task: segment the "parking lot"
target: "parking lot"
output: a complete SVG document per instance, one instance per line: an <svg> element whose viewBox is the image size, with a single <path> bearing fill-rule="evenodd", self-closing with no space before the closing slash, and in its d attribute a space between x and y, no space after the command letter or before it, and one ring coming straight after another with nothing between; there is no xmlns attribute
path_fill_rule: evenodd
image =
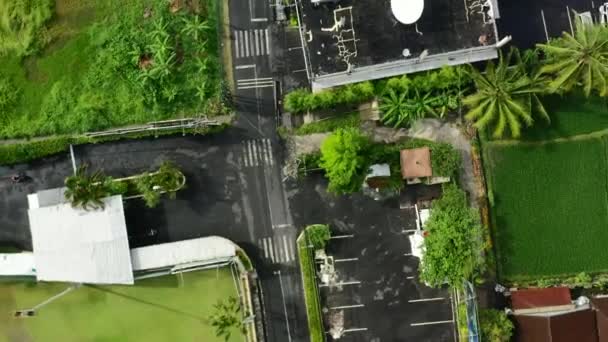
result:
<svg viewBox="0 0 608 342"><path fill-rule="evenodd" d="M327 247L327 255L333 257L337 276L331 286L320 284L321 301L324 313L325 327L328 333L333 324L343 325L344 331L339 341L455 341L451 296L447 289L431 289L418 280L418 260L411 255L407 231L415 228L415 213L414 209L400 210L396 201L378 202L360 195L337 197L327 193L322 180L315 176L309 176L300 187L309 191L299 191L291 201L306 201L308 210L297 214L295 219L314 223L330 223L333 236Z"/></svg>

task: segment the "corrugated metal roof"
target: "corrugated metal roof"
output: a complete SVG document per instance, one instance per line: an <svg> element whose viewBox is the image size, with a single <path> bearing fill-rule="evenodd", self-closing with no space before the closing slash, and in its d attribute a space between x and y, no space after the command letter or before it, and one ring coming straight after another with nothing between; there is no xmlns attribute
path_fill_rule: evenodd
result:
<svg viewBox="0 0 608 342"><path fill-rule="evenodd" d="M552 288L546 288L526 289L514 291L511 294L511 302L513 310L525 309L543 307L567 305L571 304L570 290L566 287L554 287Z"/></svg>
<svg viewBox="0 0 608 342"><path fill-rule="evenodd" d="M201 263L230 258L236 255L236 245L231 241L221 237L213 236L168 243L131 249L131 258L133 265L133 270L138 271L171 267L177 265L191 263Z"/></svg>
<svg viewBox="0 0 608 342"><path fill-rule="evenodd" d="M100 284L130 284L134 282L122 199L121 195L104 198L105 209L85 211L79 208L72 208L70 204L63 203L37 208L32 208L28 211L33 245L37 276L38 281L55 281ZM36 202L30 199L30 203Z"/></svg>
<svg viewBox="0 0 608 342"><path fill-rule="evenodd" d="M14 253L0 254L0 276L35 276L35 270L34 257L31 252L24 252L20 253Z"/></svg>

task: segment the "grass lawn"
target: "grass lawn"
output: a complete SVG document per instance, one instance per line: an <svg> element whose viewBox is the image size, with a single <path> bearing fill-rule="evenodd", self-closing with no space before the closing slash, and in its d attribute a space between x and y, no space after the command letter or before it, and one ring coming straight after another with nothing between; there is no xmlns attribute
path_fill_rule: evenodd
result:
<svg viewBox="0 0 608 342"><path fill-rule="evenodd" d="M0 56L0 138L14 138L58 134L67 134L106 129L112 127L192 115L202 112L212 115L220 112L221 68L218 58L217 19L217 1L192 0L175 11L166 0L38 0L52 2L52 17L44 26L45 43L35 53L25 56L10 52ZM207 27L192 29L195 18L205 21ZM1 5L14 0L0 0ZM2 92L10 95L3 98Z"/></svg>
<svg viewBox="0 0 608 342"><path fill-rule="evenodd" d="M559 96L549 96L543 99L546 109L549 113L551 118L551 123L548 124L539 120L532 128L525 130L522 134L522 140L536 141L552 139L594 132L608 127L608 100L597 97L586 98L581 94L571 94L565 97Z"/></svg>
<svg viewBox="0 0 608 342"><path fill-rule="evenodd" d="M487 143L485 147L487 158L485 167L489 168L494 205L492 209L498 255L499 274L503 279L514 280L533 279L545 276L555 276L570 275L584 271L588 273L608 271L608 249L606 243L608 236L607 166L605 137L592 137L588 138L554 142L513 144Z"/></svg>
<svg viewBox="0 0 608 342"><path fill-rule="evenodd" d="M224 267L218 271L214 270L192 272L137 281L135 286L108 286L98 287L84 286L41 308L35 317L15 319L12 315L15 309L24 309L34 306L65 289L67 285L46 283L34 284L14 284L0 283L0 341L28 340L41 341L110 341L115 342L130 341L224 341L215 336L214 330L207 321L214 304L237 294L230 270ZM242 337L238 331L234 331L229 341L242 341Z"/></svg>

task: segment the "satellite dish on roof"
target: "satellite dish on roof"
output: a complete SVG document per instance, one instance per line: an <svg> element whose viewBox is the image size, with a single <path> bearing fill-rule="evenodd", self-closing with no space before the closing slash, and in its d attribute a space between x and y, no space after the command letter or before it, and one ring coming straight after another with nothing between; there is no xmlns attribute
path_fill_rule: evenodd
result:
<svg viewBox="0 0 608 342"><path fill-rule="evenodd" d="M413 24L419 20L422 14L424 7L424 0L391 0L391 9L396 19L403 24Z"/></svg>

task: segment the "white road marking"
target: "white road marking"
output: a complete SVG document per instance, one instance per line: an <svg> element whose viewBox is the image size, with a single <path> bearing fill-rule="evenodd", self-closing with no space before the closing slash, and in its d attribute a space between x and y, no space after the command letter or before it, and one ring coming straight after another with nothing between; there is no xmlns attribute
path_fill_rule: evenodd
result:
<svg viewBox="0 0 608 342"><path fill-rule="evenodd" d="M235 44L235 54L236 58L238 58L240 57L239 40L239 31L234 31L235 39L234 46Z"/></svg>
<svg viewBox="0 0 608 342"><path fill-rule="evenodd" d="M291 257L289 251L289 247L287 239L287 236L283 235L282 237L283 241L283 243L285 250L286 260L284 261L288 262L291 261Z"/></svg>
<svg viewBox="0 0 608 342"><path fill-rule="evenodd" d="M250 145L251 143L253 153L254 165L259 165L258 154L256 141L254 139L253 141L249 141Z"/></svg>
<svg viewBox="0 0 608 342"><path fill-rule="evenodd" d="M249 49L249 33L247 30L245 33L244 31L245 41L245 50L246 52L245 57L249 57L250 56Z"/></svg>
<svg viewBox="0 0 608 342"><path fill-rule="evenodd" d="M404 256L411 256L414 254L410 253L404 253Z"/></svg>
<svg viewBox="0 0 608 342"><path fill-rule="evenodd" d="M268 247L266 238L264 238L263 240L262 238L260 245L264 246L263 247L264 255L267 260L269 256L268 249Z"/></svg>
<svg viewBox="0 0 608 342"><path fill-rule="evenodd" d="M293 226L290 224L279 224L277 225L273 225L273 228L285 228Z"/></svg>
<svg viewBox="0 0 608 342"><path fill-rule="evenodd" d="M283 251L280 237L275 237L275 244L277 256L277 262L281 263L282 262L285 260L284 255L284 251Z"/></svg>
<svg viewBox="0 0 608 342"><path fill-rule="evenodd" d="M346 329L342 332L344 333L353 332L366 331L369 329L367 328L349 328L351 329Z"/></svg>
<svg viewBox="0 0 608 342"><path fill-rule="evenodd" d="M269 251L271 259L271 260L273 263L277 261L275 261L274 249L273 242L272 238L268 238L269 247Z"/></svg>
<svg viewBox="0 0 608 342"><path fill-rule="evenodd" d="M354 305L349 305L333 307L329 308L331 310L338 310L354 308L364 307L364 304L356 304Z"/></svg>
<svg viewBox="0 0 608 342"><path fill-rule="evenodd" d="M251 18L251 21L254 22L266 22L269 20L266 18Z"/></svg>
<svg viewBox="0 0 608 342"><path fill-rule="evenodd" d="M342 259L335 259L334 261L335 263L344 262L357 261L360 259L358 258L346 258Z"/></svg>
<svg viewBox="0 0 608 342"><path fill-rule="evenodd" d="M266 53L269 54L270 54L270 50L269 35L269 31L267 27L265 30L265 35L266 49Z"/></svg>
<svg viewBox="0 0 608 342"><path fill-rule="evenodd" d="M418 326L432 325L439 324L444 324L453 323L453 320L447 320L443 321L435 321L416 323L412 323L409 325L413 327Z"/></svg>
<svg viewBox="0 0 608 342"><path fill-rule="evenodd" d="M437 297L435 298L426 298L420 299L408 300L409 303L426 302L435 301L439 301L447 299L443 297Z"/></svg>
<svg viewBox="0 0 608 342"><path fill-rule="evenodd" d="M260 31L262 31L257 29L255 30L256 40L256 56L262 55L263 53L263 46L261 43L261 41L262 37Z"/></svg>
<svg viewBox="0 0 608 342"><path fill-rule="evenodd" d="M272 151L272 147L271 143L269 139L265 139L265 142L267 146L267 150L270 164L269 164L270 166L274 165L274 160Z"/></svg>
<svg viewBox="0 0 608 342"><path fill-rule="evenodd" d="M279 284L280 284L281 293L283 300L283 305L285 318L287 330L288 334L289 342L291 342L291 337L290 330L289 321L287 313L285 298L282 281L281 274L280 270L278 270Z"/></svg>
<svg viewBox="0 0 608 342"><path fill-rule="evenodd" d="M416 277L412 276L407 276L406 279L413 279Z"/></svg>

